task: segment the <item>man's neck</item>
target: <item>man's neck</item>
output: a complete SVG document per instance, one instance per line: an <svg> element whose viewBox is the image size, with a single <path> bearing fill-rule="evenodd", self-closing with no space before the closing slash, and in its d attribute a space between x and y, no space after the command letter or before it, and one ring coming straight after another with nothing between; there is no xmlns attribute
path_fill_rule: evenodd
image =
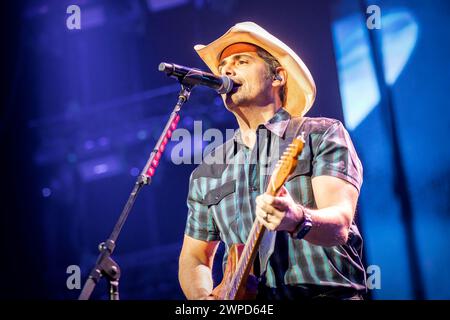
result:
<svg viewBox="0 0 450 320"><path fill-rule="evenodd" d="M275 103L271 103L266 106L250 107L249 106L245 107L238 108L233 112L235 115L241 132L241 136L244 144L248 146L249 148L253 148L256 140L256 131L259 125L263 124L269 121L279 109Z"/></svg>

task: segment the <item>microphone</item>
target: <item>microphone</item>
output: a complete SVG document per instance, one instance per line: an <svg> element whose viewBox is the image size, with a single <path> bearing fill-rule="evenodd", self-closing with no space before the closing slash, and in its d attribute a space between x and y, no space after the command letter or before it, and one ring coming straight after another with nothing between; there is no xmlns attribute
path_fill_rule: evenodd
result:
<svg viewBox="0 0 450 320"><path fill-rule="evenodd" d="M217 76L213 74L202 71L198 69L169 63L161 62L158 67L158 70L167 73L167 75L178 79L182 84L189 85L201 85L209 87L215 90L220 94L224 94L228 93L232 90L233 86L233 82L230 77L226 76Z"/></svg>

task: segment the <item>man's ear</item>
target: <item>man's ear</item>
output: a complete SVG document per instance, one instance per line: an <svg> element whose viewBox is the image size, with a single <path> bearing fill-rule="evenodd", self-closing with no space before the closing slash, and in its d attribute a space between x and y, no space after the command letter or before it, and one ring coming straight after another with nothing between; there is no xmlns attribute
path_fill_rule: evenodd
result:
<svg viewBox="0 0 450 320"><path fill-rule="evenodd" d="M273 86L282 86L286 84L287 78L287 73L285 69L281 67L279 67L276 69L276 73L274 76Z"/></svg>

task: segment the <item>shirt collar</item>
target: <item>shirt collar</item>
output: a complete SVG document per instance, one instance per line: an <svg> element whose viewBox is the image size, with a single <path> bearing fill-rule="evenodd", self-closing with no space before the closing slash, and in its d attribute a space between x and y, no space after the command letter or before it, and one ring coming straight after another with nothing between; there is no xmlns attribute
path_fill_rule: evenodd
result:
<svg viewBox="0 0 450 320"><path fill-rule="evenodd" d="M266 128L280 137L283 137L290 120L291 116L290 115L284 108L280 108L270 120L266 123L264 125Z"/></svg>
<svg viewBox="0 0 450 320"><path fill-rule="evenodd" d="M279 108L279 109L269 121L263 124L268 130L280 137L283 138L285 132L289 123L291 117L289 113L283 108ZM237 129L233 137L236 142L243 144L241 133L240 129Z"/></svg>

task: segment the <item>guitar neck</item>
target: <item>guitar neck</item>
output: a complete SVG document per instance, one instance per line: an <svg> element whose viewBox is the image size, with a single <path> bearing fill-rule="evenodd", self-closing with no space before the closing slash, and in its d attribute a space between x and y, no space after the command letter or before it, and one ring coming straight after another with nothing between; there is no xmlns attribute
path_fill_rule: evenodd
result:
<svg viewBox="0 0 450 320"><path fill-rule="evenodd" d="M230 284L226 293L226 298L233 300L243 292L245 292L248 278L260 244L266 229L256 218L254 222L246 243L240 257ZM297 163L297 157L301 152L305 142L303 132L300 136L294 138L292 142L287 148L278 162L270 179L266 192L268 195L276 196L282 187L288 177L293 171Z"/></svg>
<svg viewBox="0 0 450 320"><path fill-rule="evenodd" d="M259 247L259 245L265 232L266 228L255 219L247 241L241 255L233 277L230 284L228 293L226 295L227 299L231 300L235 300L238 293L244 291L247 281L249 275Z"/></svg>
<svg viewBox="0 0 450 320"><path fill-rule="evenodd" d="M234 300L239 292L245 289L246 283L251 270L258 251L259 246L264 235L266 227L259 222L258 219L255 219L240 258L233 278L228 295L229 300ZM272 183L269 183L266 193L274 196L278 193L279 189L275 190Z"/></svg>

